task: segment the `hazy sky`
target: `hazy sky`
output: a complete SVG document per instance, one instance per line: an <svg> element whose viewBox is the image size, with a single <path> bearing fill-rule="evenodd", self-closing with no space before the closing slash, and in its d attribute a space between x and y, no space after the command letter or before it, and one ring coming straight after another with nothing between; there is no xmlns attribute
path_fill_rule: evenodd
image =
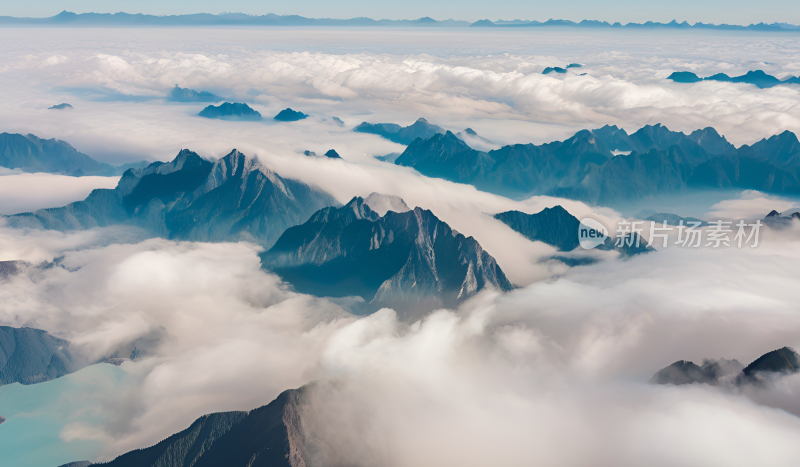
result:
<svg viewBox="0 0 800 467"><path fill-rule="evenodd" d="M800 23L800 3L795 0L765 0L756 3L749 0L676 0L669 2L655 2L644 0L564 0L557 2L534 0L498 0L491 2L472 0L442 0L434 2L426 0L408 0L401 2L377 2L369 0L347 0L343 2L332 2L320 0L297 0L293 2L254 0L233 0L225 2L206 0L141 0L134 2L123 0L33 0L26 2L5 2L0 8L0 15L43 17L53 15L63 10L78 12L119 12L161 14L240 12L252 14L295 14L312 17L346 18L360 16L393 19L410 19L427 16L437 19L450 18L473 21L480 19L527 19L543 21L552 18L576 20L591 19L626 22L685 20L693 23L698 21L716 23L745 24L761 22L785 22Z"/></svg>

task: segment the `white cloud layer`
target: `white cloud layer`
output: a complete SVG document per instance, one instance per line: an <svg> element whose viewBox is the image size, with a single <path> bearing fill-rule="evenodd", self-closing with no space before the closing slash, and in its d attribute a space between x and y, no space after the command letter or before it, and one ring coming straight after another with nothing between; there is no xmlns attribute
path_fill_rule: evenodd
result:
<svg viewBox="0 0 800 467"><path fill-rule="evenodd" d="M73 341L88 359L102 358L120 349L123 356L135 343L145 356L121 367L134 381L126 389L99 396L93 403L110 414L100 430L79 424L65 426L61 439L97 439L101 431L108 435L99 459L153 443L185 427L203 412L253 408L267 402L284 389L319 380L320 433L336 447L333 455L351 465L368 465L378 459L400 466L453 464L482 465L494 458L507 465L525 465L545 459L549 465L583 465L592 460L617 465L751 465L756 458L771 465L793 465L800 457L800 450L790 440L800 434L800 423L796 403L800 380L793 376L774 388L754 394L740 394L707 387L653 387L645 383L655 371L679 359L736 358L746 363L775 348L799 344L800 324L792 280L798 273L797 235L764 240L758 249L698 250L666 249L656 254L573 269L559 279L537 283L505 295L483 294L456 311L441 311L414 325L398 323L391 309L365 318L354 318L329 301L292 293L275 276L260 270L256 248L246 244L177 243L158 239L140 243L71 250L86 243L88 234L43 233L39 242L64 258L60 266L0 285L0 323L41 328ZM4 245L28 244L26 236L7 230Z"/></svg>

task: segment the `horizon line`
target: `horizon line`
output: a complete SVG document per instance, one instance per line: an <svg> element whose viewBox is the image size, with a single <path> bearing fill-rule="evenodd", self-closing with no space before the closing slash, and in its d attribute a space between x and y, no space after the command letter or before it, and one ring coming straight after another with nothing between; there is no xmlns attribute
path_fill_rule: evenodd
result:
<svg viewBox="0 0 800 467"><path fill-rule="evenodd" d="M632 22L624 23L585 19L580 21L551 18L545 21L516 19L512 20L499 19L495 21L483 19L472 22L450 18L443 20L438 20L425 16L415 19L374 19L364 16L348 18L312 18L294 14L282 15L267 13L260 15L237 12L207 13L190 13L167 15L157 15L145 13L129 13L125 12L105 13L90 12L76 13L64 10L57 14L47 17L28 17L0 16L0 25L68 25L74 23L101 23L125 26L322 26L370 26L399 25L502 28L547 27L619 28L650 28L732 30L743 30L767 32L774 31L800 31L800 26L788 23L751 23L747 25L723 23L719 24L699 22L691 24L686 21L680 22L674 19L667 23L648 21L642 23Z"/></svg>

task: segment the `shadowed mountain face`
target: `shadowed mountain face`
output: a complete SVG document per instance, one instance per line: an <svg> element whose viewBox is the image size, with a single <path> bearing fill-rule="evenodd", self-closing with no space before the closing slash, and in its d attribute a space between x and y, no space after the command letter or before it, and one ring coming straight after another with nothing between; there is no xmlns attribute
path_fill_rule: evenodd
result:
<svg viewBox="0 0 800 467"><path fill-rule="evenodd" d="M536 214L531 215L517 211L510 211L496 214L494 217L532 241L541 241L557 248L562 251L571 251L579 246L579 240L578 233L580 221L569 213L561 206L556 206L552 208L547 208Z"/></svg>
<svg viewBox="0 0 800 467"><path fill-rule="evenodd" d="M80 367L74 360L68 349L69 343L62 339L56 338L44 331L30 328L16 328L5 326L0 326L0 386L17 382L25 385L38 383L51 380L68 374L77 371Z"/></svg>
<svg viewBox="0 0 800 467"><path fill-rule="evenodd" d="M450 132L412 141L394 163L411 167L425 175L473 185L482 190L516 198L538 195L551 195L610 205L615 203L693 188L714 189L741 188L788 194L800 193L800 183L797 176L800 163L800 150L792 133L787 132L749 147L736 148L712 128L698 130L689 135L671 131L660 124L645 127L630 135L618 127L608 126L592 131L582 130L567 140L540 145L526 144L511 145L487 152L474 150ZM628 155L613 155L630 151Z"/></svg>
<svg viewBox="0 0 800 467"><path fill-rule="evenodd" d="M110 462L96 465L117 467L310 467L316 454L317 442L308 436L307 422L310 408L305 395L307 388L284 391L269 405L246 412L234 412L214 413L199 418L188 428L149 448L132 451L122 455Z"/></svg>
<svg viewBox="0 0 800 467"><path fill-rule="evenodd" d="M418 138L427 139L446 131L440 127L429 123L423 118L419 118L416 122L406 127L401 127L400 125L389 123L372 124L364 122L355 127L352 131L378 135L397 143L407 145Z"/></svg>
<svg viewBox="0 0 800 467"><path fill-rule="evenodd" d="M120 175L124 169L99 162L76 150L66 142L54 139L47 140L39 138L31 134L27 135L0 133L0 166L12 169L19 169L25 172L40 172L76 176L87 176L91 175L106 176Z"/></svg>
<svg viewBox="0 0 800 467"><path fill-rule="evenodd" d="M580 220L573 216L561 206L556 206L552 208L546 208L537 214L529 214L518 211L510 211L496 214L494 217L532 241L541 241L557 248L561 251L572 251L580 246L579 235ZM624 256L631 256L656 250L648 246L646 242L635 233L631 239L630 235L626 235L620 246L616 246L617 240L607 236L604 243L595 248L606 251L615 250Z"/></svg>
<svg viewBox="0 0 800 467"><path fill-rule="evenodd" d="M792 348L785 347L780 349L770 352L760 357L745 368L740 376L741 380L752 383L759 382L761 378L774 374L788 374L800 371L800 356Z"/></svg>
<svg viewBox="0 0 800 467"><path fill-rule="evenodd" d="M736 360L704 360L701 367L691 362L681 360L659 371L651 378L650 383L659 384L672 384L677 385L699 383L715 385L723 383L725 377L736 375L737 376L727 382L739 385L746 384L759 384L771 378L800 371L800 356L791 348L785 347L763 355L746 367Z"/></svg>
<svg viewBox="0 0 800 467"><path fill-rule="evenodd" d="M301 112L288 108L279 112L274 118L274 120L284 122L290 122L302 120L308 117L308 115Z"/></svg>
<svg viewBox="0 0 800 467"><path fill-rule="evenodd" d="M716 384L722 377L739 373L744 367L741 363L735 360L718 359L720 360L704 360L701 367L691 362L682 360L674 363L658 372L651 378L650 383L659 384L668 384L679 385L697 383Z"/></svg>
<svg viewBox="0 0 800 467"><path fill-rule="evenodd" d="M61 208L47 209L6 217L9 226L62 230L81 229L118 224L127 224L141 227L152 235L184 240L205 241L233 241L244 240L270 246L286 228L304 222L314 211L338 203L327 193L298 181L283 178L260 164L256 159L247 157L235 150L215 162L206 161L193 152L183 149L171 163L156 162L143 169L127 170L114 190L99 189L93 191L86 199Z"/></svg>
<svg viewBox="0 0 800 467"><path fill-rule="evenodd" d="M226 102L217 106L210 105L203 109L198 115L202 117L213 119L233 120L252 121L261 120L262 117L260 113L244 103L230 103Z"/></svg>
<svg viewBox="0 0 800 467"><path fill-rule="evenodd" d="M438 307L452 307L487 287L506 291L513 288L494 259L471 237L464 237L434 216L430 211L419 208L401 213L389 211L382 217L372 210L362 198L357 197L341 208L326 208L317 212L304 224L288 229L268 252L262 254L263 265L273 270L295 286L298 291L325 296L360 296L369 303L366 311L374 311L382 307L393 307L403 319L412 319Z"/></svg>

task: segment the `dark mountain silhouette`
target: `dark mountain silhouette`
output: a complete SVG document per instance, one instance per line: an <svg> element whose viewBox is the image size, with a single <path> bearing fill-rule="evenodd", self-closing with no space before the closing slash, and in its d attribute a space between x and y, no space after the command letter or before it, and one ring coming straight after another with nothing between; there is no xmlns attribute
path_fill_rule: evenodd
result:
<svg viewBox="0 0 800 467"><path fill-rule="evenodd" d="M0 385L11 384L16 382L27 385L51 380L68 374L78 370L81 366L75 360L69 350L69 342L52 336L45 331L31 328L17 328L5 326L0 326Z"/></svg>
<svg viewBox="0 0 800 467"><path fill-rule="evenodd" d="M274 118L274 120L279 121L286 122L290 122L302 120L308 117L308 115L298 111L294 111L290 107L279 112Z"/></svg>
<svg viewBox="0 0 800 467"><path fill-rule="evenodd" d="M233 120L252 121L262 120L261 114L244 103L231 103L225 102L218 106L210 105L203 109L198 115L202 117L213 119Z"/></svg>
<svg viewBox="0 0 800 467"><path fill-rule="evenodd" d="M337 152L333 149L331 149L325 153L325 156L329 158L337 159L341 159L341 158Z"/></svg>
<svg viewBox="0 0 800 467"><path fill-rule="evenodd" d="M195 90L186 88L182 88L176 85L171 91L167 98L168 101L185 103L204 102L218 102L223 99L207 91L201 91L199 92Z"/></svg>
<svg viewBox="0 0 800 467"><path fill-rule="evenodd" d="M720 359L718 360L704 360L701 367L692 362L681 360L657 372L650 380L650 384L669 384L678 385L700 383L716 385L722 377L739 373L745 366L736 360L730 360Z"/></svg>
<svg viewBox="0 0 800 467"><path fill-rule="evenodd" d="M298 291L325 296L361 296L367 303L367 313L385 306L395 308L403 319L418 318L426 312L439 307L452 307L487 287L506 291L512 288L496 261L471 237L465 237L452 229L429 211L420 208L400 213L391 210L381 217L359 196L340 208L329 207L316 212L306 223L286 230L271 249L262 255L263 266L273 270L295 286Z"/></svg>
<svg viewBox="0 0 800 467"><path fill-rule="evenodd" d="M749 71L744 75L731 77L723 73L719 73L702 79L692 72L674 72L667 78L676 82L683 83L693 83L701 81L719 81L724 82L753 84L759 88L770 88L778 85L795 84L800 84L800 77L791 77L782 81L774 76L767 74L761 70Z"/></svg>
<svg viewBox="0 0 800 467"><path fill-rule="evenodd" d="M313 461L320 455L322 448L321 443L309 434L309 419L313 414L306 395L308 389L304 388L284 391L273 401L267 405L250 411L214 413L200 417L188 428L148 448L135 450L122 455L110 462L92 465L112 467L299 467L314 465Z"/></svg>
<svg viewBox="0 0 800 467"><path fill-rule="evenodd" d="M69 110L74 108L73 106L67 103L63 103L55 105L54 105L48 108L50 110Z"/></svg>
<svg viewBox="0 0 800 467"><path fill-rule="evenodd" d="M582 130L569 139L540 145L517 144L486 152L473 149L451 133L435 134L428 139L416 138L396 160L396 164L412 167L424 175L472 185L479 189L515 198L522 198L533 195L550 195L576 199L599 204L611 204L694 188L711 189L752 189L785 194L800 193L800 183L796 175L800 157L794 135L788 132L752 145L736 148L712 128L697 130L688 135L670 130L659 124L646 126L631 135L612 125L596 130Z"/></svg>
<svg viewBox="0 0 800 467"><path fill-rule="evenodd" d="M264 167L254 158L248 157L235 150L213 163L188 150L182 150L174 160L168 163L156 162L143 169L132 169L125 172L116 188L94 190L86 199L61 208L42 209L34 212L10 216L5 219L10 226L64 230L81 229L118 224L126 224L141 227L152 235L184 240L205 241L233 241L244 240L270 246L286 228L304 222L314 212L323 207L338 203L327 193L298 181L282 178L276 173Z"/></svg>
<svg viewBox="0 0 800 467"><path fill-rule="evenodd" d="M76 176L88 176L92 175L107 176L121 175L128 166L117 167L96 161L87 155L78 151L66 142L54 139L45 140L31 134L25 135L18 134L0 133L0 167L19 169L25 172L40 172Z"/></svg>
<svg viewBox="0 0 800 467"><path fill-rule="evenodd" d="M397 143L407 145L414 141L416 138L428 139L437 134L446 132L439 126L429 123L425 118L420 118L412 124L406 127L391 123L384 123L372 124L364 122L355 127L352 131L378 135Z"/></svg>
<svg viewBox="0 0 800 467"><path fill-rule="evenodd" d="M694 363L682 360L660 370L651 378L650 383L659 384L672 384L676 385L698 383L716 385L725 382L739 385L748 384L764 384L768 379L800 371L800 357L793 349L786 347L780 349L764 354L746 367L736 360L704 360L702 366L698 366ZM722 378L737 376L726 381Z"/></svg>
<svg viewBox="0 0 800 467"><path fill-rule="evenodd" d="M541 241L557 248L561 251L572 251L579 247L579 232L580 220L573 216L561 206L546 208L537 214L528 214L517 211L510 211L496 214L494 217L532 241ZM617 240L610 237L606 238L604 243L596 247L600 250L615 250L624 256L631 256L656 250L647 246L647 242L634 232L632 239L629 234L620 242L620 246L616 246ZM561 257L557 259L564 261Z"/></svg>
<svg viewBox="0 0 800 467"><path fill-rule="evenodd" d="M800 371L800 356L792 349L788 347L783 348L769 352L745 367L737 381L741 383L745 382L752 383L760 383L763 378L778 374L790 374Z"/></svg>

